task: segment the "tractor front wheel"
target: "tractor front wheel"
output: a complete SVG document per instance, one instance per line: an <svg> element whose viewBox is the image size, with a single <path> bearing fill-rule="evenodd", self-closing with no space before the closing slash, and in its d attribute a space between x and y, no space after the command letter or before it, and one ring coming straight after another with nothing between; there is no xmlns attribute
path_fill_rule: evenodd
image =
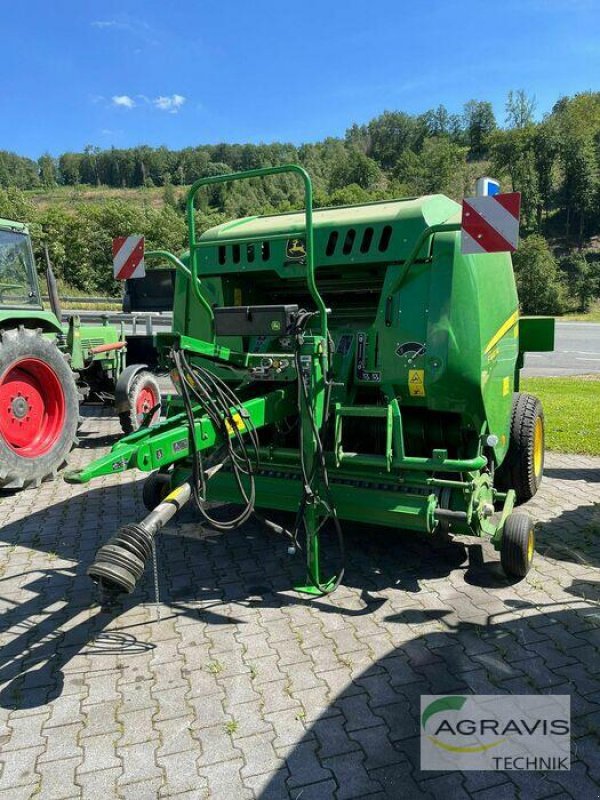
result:
<svg viewBox="0 0 600 800"><path fill-rule="evenodd" d="M161 392L157 381L153 374L145 370L138 373L131 383L128 394L128 409L118 414L122 430L125 434L129 434L139 429L148 413L155 409L149 424L153 424L159 421L161 410Z"/></svg>
<svg viewBox="0 0 600 800"><path fill-rule="evenodd" d="M535 547L535 536L533 522L527 513L513 513L506 520L502 536L500 552L502 566L507 576L522 578L526 576L532 564Z"/></svg>
<svg viewBox="0 0 600 800"><path fill-rule="evenodd" d="M0 489L19 489L29 486L38 486L44 479L55 476L75 443L79 416L79 397L74 377L64 355L51 339L42 337L41 332L20 327L0 332Z"/></svg>

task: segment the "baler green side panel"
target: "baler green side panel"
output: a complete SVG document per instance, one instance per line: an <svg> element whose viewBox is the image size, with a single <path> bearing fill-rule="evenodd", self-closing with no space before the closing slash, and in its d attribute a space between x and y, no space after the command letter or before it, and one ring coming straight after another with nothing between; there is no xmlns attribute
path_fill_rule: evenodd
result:
<svg viewBox="0 0 600 800"><path fill-rule="evenodd" d="M519 319L519 350L521 353L530 352L550 352L554 350L555 338L555 318L546 316L524 316Z"/></svg>

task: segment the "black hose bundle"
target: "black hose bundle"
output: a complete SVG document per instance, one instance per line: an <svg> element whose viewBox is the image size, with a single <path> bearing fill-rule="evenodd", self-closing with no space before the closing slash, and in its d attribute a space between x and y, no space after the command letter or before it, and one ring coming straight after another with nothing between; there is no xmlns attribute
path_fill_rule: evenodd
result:
<svg viewBox="0 0 600 800"><path fill-rule="evenodd" d="M232 530L247 521L254 511L255 497L255 471L258 466L259 456L258 452L259 444L257 433L250 416L233 390L220 378L204 368L190 364L181 350L173 350L173 357L179 380L190 432L190 452L192 460L192 493L196 505L205 520L217 530L226 531ZM240 514L227 521L214 519L207 511L207 480L202 453L197 450L195 442L195 420L191 394L201 406L202 411L208 415L216 431L221 433L224 443L221 452L224 456L223 463L230 460L233 472L244 507ZM247 433L252 447L254 458L249 453L243 433Z"/></svg>
<svg viewBox="0 0 600 800"><path fill-rule="evenodd" d="M238 396L224 381L211 372L195 364L190 364L182 350L174 348L172 355L177 372L190 432L190 451L192 462L192 495L196 505L205 520L217 530L229 531L242 524L255 514L255 473L259 463L259 446L258 435L250 417ZM303 377L298 349L295 356L298 381L298 412L301 416L301 405L304 400L317 446L317 456L309 476L303 457L302 443L298 444L303 480L303 491L293 530L289 531L257 515L260 520L273 530L284 533L292 539L298 549L303 550L298 539L307 504L315 503L326 512L318 530L329 520L333 520L338 540L341 564L333 584L321 585L307 563L311 582L324 594L332 591L340 585L344 575L345 550L343 534L331 492L322 441L324 431L319 431L314 418L308 390ZM222 436L224 444L220 451L231 464L240 495L244 503L242 512L232 519L225 521L214 519L207 511L207 482L202 453L197 450L195 442L195 420L192 395ZM319 313L299 310L293 332L297 336L301 336L309 320ZM328 423L332 381L327 380L325 404L325 429ZM247 433L252 446L253 458L249 453L243 433ZM327 499L319 496L318 485L322 485ZM327 344L330 355L334 344L330 338Z"/></svg>

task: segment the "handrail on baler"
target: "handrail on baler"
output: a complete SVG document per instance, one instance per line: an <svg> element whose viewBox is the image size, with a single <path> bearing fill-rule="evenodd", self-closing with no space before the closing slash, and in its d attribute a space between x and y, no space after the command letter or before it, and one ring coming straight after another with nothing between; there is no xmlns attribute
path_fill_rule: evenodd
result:
<svg viewBox="0 0 600 800"><path fill-rule="evenodd" d="M390 295L394 294L402 285L410 269L417 259L419 253L425 243L429 238L437 233L461 231L461 223L450 223L446 222L432 225L425 228L419 236L411 252L405 262L401 265L402 269L393 284L388 293Z"/></svg>
<svg viewBox="0 0 600 800"><path fill-rule="evenodd" d="M327 311L324 301L318 290L315 279L312 193L312 184L309 174L301 167L294 164L288 164L272 167L260 168L237 173L231 173L199 179L193 183L189 191L187 201L187 217L188 223L192 289L197 299L205 306L206 301L201 294L199 284L198 253L201 246L196 239L195 208L195 196L200 188L209 185L286 173L295 173L301 176L304 184L305 202L305 228L307 283L310 294L316 305L320 316L320 335L326 339L328 334Z"/></svg>

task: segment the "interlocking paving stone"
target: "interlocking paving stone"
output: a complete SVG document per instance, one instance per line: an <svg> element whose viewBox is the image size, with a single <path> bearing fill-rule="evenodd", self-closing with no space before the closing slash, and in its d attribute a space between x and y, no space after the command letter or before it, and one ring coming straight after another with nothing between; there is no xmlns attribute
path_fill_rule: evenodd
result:
<svg viewBox="0 0 600 800"><path fill-rule="evenodd" d="M303 572L301 560L287 558L282 542L253 523L231 534L200 533L193 510L186 509L159 538L161 621L157 619L150 569L132 595L110 612L99 610L85 570L98 548L122 524L142 518L142 478L137 472L103 478L87 487L69 486L60 479L24 493L0 493L0 800L57 800L166 797L182 800L304 800L404 798L586 798L598 796L600 777L600 677L600 459L549 454L543 488L527 506L539 523L535 567L523 582L506 580L490 543L460 538L443 547L413 535L346 525L347 567L345 584L331 597L312 600L288 590ZM573 768L566 773L425 773L420 771L418 715L421 694L449 691L492 693L560 692L572 694ZM90 406L83 411L82 445L71 455L77 466L106 450L119 426L109 413Z"/></svg>
<svg viewBox="0 0 600 800"><path fill-rule="evenodd" d="M38 771L40 775L39 796L45 800L67 800L81 795L81 788L76 784L75 771L81 760L80 758L70 758L65 757L60 760L38 764Z"/></svg>

